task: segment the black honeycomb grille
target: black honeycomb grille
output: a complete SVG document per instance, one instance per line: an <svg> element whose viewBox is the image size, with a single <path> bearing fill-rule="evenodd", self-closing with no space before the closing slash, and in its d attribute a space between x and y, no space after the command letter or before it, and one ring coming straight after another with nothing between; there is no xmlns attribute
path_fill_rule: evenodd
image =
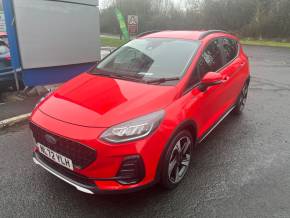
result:
<svg viewBox="0 0 290 218"><path fill-rule="evenodd" d="M85 168L86 167L96 160L96 151L84 145L56 135L41 128L32 123L30 123L30 127L32 131L35 141L41 144L62 155L72 160L74 167L81 169ZM54 144L48 142L45 136L47 135L52 136L56 141L56 143Z"/></svg>

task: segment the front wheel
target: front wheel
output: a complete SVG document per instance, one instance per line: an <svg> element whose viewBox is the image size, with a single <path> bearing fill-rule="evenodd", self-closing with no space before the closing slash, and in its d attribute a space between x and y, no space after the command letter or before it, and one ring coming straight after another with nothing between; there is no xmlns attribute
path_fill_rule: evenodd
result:
<svg viewBox="0 0 290 218"><path fill-rule="evenodd" d="M163 167L161 174L161 181L160 181L162 186L168 189L172 189L176 187L182 180L186 174L190 164L191 158L192 149L194 144L193 138L190 132L186 130L183 130L178 133L175 136L171 141L169 146L164 160Z"/></svg>

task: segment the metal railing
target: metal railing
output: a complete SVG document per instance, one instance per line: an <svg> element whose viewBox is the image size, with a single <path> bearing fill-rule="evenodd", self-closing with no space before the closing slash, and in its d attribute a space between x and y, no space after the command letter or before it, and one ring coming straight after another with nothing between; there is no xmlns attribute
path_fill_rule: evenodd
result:
<svg viewBox="0 0 290 218"><path fill-rule="evenodd" d="M1 76L14 75L14 78L17 91L21 90L20 89L18 77L18 73L22 70L11 70L13 71L1 72L0 74L0 78Z"/></svg>

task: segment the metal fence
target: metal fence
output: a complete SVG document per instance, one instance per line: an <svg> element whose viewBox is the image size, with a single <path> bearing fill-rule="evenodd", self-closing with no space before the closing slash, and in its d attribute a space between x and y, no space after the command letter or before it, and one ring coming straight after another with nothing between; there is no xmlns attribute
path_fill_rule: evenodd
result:
<svg viewBox="0 0 290 218"><path fill-rule="evenodd" d="M0 73L0 77L2 76L13 75L14 77L16 88L18 92L20 88L19 84L19 82L18 73L21 71L16 71L12 70L8 71L5 72L5 70L1 70Z"/></svg>

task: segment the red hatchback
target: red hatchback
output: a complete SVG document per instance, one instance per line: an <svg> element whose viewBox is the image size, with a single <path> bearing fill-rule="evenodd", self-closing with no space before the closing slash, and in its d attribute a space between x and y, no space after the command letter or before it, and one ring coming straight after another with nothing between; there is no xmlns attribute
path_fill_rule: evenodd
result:
<svg viewBox="0 0 290 218"><path fill-rule="evenodd" d="M104 59L89 72L84 73L63 85L40 102L32 113L30 126L36 143L33 154L34 162L56 176L82 191L88 193L126 192L143 188L159 182L165 187L170 189L176 187L184 177L190 165L192 152L195 145L199 143L232 111L238 114L242 112L247 97L248 87L250 79L248 59L236 37L222 31L164 31L144 34L116 50Z"/></svg>

